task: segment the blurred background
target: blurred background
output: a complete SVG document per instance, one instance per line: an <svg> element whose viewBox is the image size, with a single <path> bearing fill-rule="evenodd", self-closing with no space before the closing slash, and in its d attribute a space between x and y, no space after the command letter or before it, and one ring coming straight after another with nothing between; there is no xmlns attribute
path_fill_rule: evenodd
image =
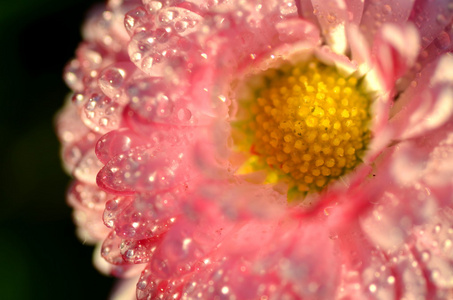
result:
<svg viewBox="0 0 453 300"><path fill-rule="evenodd" d="M93 247L83 245L76 237L70 209L65 203L65 192L70 179L61 169L59 157L59 146L53 126L53 119L69 91L62 79L62 71L65 64L74 54L76 47L81 40L80 27L87 11L93 4L103 0L12 0L0 2L0 192L0 299L106 299L115 280L98 273L91 264Z"/></svg>

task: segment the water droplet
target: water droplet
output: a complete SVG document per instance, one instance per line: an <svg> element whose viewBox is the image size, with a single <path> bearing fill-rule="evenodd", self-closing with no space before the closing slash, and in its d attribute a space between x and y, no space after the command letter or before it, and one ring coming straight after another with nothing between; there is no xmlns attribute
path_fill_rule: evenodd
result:
<svg viewBox="0 0 453 300"><path fill-rule="evenodd" d="M440 272L436 269L433 269L431 272L431 278L435 281L437 282L437 280L440 276Z"/></svg>
<svg viewBox="0 0 453 300"><path fill-rule="evenodd" d="M99 121L99 123L101 126L105 126L104 127L108 125L109 119L105 117L103 119L102 117Z"/></svg>
<svg viewBox="0 0 453 300"><path fill-rule="evenodd" d="M434 233L437 234L439 233L441 229L441 225L439 224L437 224L434 228Z"/></svg>
<svg viewBox="0 0 453 300"><path fill-rule="evenodd" d="M72 98L72 101L75 105L80 106L82 105L85 100L85 98L83 94L81 93L75 93Z"/></svg>
<svg viewBox="0 0 453 300"><path fill-rule="evenodd" d="M79 61L75 59L74 59L69 62L70 63L66 66L64 74L64 79L66 83L71 89L75 91L79 91L83 90L84 86L83 81L83 72L80 65Z"/></svg>
<svg viewBox="0 0 453 300"><path fill-rule="evenodd" d="M159 14L159 21L163 24L165 25L169 23L175 18L178 16L178 12L176 10L172 10L168 9L169 10L163 11Z"/></svg>
<svg viewBox="0 0 453 300"><path fill-rule="evenodd" d="M142 7L137 7L126 14L124 18L124 24L126 29L131 36L134 33L135 29L142 25L142 20L146 20L146 10Z"/></svg>
<svg viewBox="0 0 453 300"><path fill-rule="evenodd" d="M187 21L177 21L174 26L175 26L175 30L180 33L184 32L188 27L188 25L189 25Z"/></svg>
<svg viewBox="0 0 453 300"><path fill-rule="evenodd" d="M105 256L107 256L110 252L111 251L110 247L103 247L102 251L102 255Z"/></svg>
<svg viewBox="0 0 453 300"><path fill-rule="evenodd" d="M135 255L135 251L133 249L129 249L128 251L127 249L125 256L129 259L130 259Z"/></svg>
<svg viewBox="0 0 453 300"><path fill-rule="evenodd" d="M161 93L159 94L158 94L156 98L157 104L155 109L157 114L161 117L166 117L170 115L173 112L174 106L172 102L165 94Z"/></svg>
<svg viewBox="0 0 453 300"><path fill-rule="evenodd" d="M84 67L94 71L95 70L101 65L103 58L103 57L100 52L100 51L96 46L92 46L92 44L85 44L87 45L82 45L78 50L78 56L79 54L81 60Z"/></svg>
<svg viewBox="0 0 453 300"><path fill-rule="evenodd" d="M297 6L290 2L287 2L280 5L280 13L284 16L290 15L291 14L295 14L297 11ZM261 10L261 7L260 8Z"/></svg>
<svg viewBox="0 0 453 300"><path fill-rule="evenodd" d="M443 247L446 251L447 250L452 246L452 241L449 239L448 239L444 241L443 243Z"/></svg>
<svg viewBox="0 0 453 300"><path fill-rule="evenodd" d="M141 280L137 283L137 287L139 290L143 290L145 289L147 285L147 281L145 280Z"/></svg>
<svg viewBox="0 0 453 300"><path fill-rule="evenodd" d="M124 81L126 74L125 70L120 68L113 67L109 67L105 69L102 72L98 81L99 85L102 90L113 91L121 87ZM110 96L112 95L107 95Z"/></svg>
<svg viewBox="0 0 453 300"><path fill-rule="evenodd" d="M145 4L149 11L154 12L156 12L162 9L163 5L161 1L154 1L144 0L143 3Z"/></svg>
<svg viewBox="0 0 453 300"><path fill-rule="evenodd" d="M141 60L142 56L143 55L139 52L136 52L132 54L131 57L131 61L135 63L139 62Z"/></svg>
<svg viewBox="0 0 453 300"><path fill-rule="evenodd" d="M440 14L436 17L436 21L441 25L445 25L448 21L446 17L444 16L446 15Z"/></svg>
<svg viewBox="0 0 453 300"><path fill-rule="evenodd" d="M444 31L440 33L435 40L434 43L436 46L438 48L442 50L447 50L451 45L451 40L449 34L446 32Z"/></svg>
<svg viewBox="0 0 453 300"><path fill-rule="evenodd" d="M225 295L229 293L229 287L228 286L224 286L223 288L222 286L221 293Z"/></svg>
<svg viewBox="0 0 453 300"><path fill-rule="evenodd" d="M332 240L334 240L338 239L338 235L336 234L335 235L331 235L328 237Z"/></svg>
<svg viewBox="0 0 453 300"><path fill-rule="evenodd" d="M190 110L186 108L181 108L178 112L178 119L181 121L189 121L192 116L192 114Z"/></svg>
<svg viewBox="0 0 453 300"><path fill-rule="evenodd" d="M128 224L123 227L116 228L117 232L117 234L122 236L126 238L131 238L135 236L136 232L135 228L134 228Z"/></svg>
<svg viewBox="0 0 453 300"><path fill-rule="evenodd" d="M328 23L334 23L336 20L336 15L331 13L328 13L327 18Z"/></svg>
<svg viewBox="0 0 453 300"><path fill-rule="evenodd" d="M422 261L424 262L428 262L430 260L430 256L431 257L429 252L428 251L424 251L423 253L422 251Z"/></svg>

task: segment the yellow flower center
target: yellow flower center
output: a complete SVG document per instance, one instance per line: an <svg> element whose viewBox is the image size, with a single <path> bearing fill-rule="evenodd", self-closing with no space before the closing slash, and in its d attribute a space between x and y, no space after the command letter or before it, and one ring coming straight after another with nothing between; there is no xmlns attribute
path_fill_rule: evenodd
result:
<svg viewBox="0 0 453 300"><path fill-rule="evenodd" d="M266 182L273 183L284 181L289 185L289 193L298 192L304 193L323 189L333 179L338 178L356 166L360 162L370 138L369 124L370 120L370 99L361 87L360 80L353 76L345 77L339 74L336 68L325 65L317 61L312 61L308 63L296 65L285 65L278 69L268 70L261 78L261 86L253 89L253 95L240 100L238 121L233 124L233 137L237 150L249 153L249 158L237 172L242 174L263 170L267 171Z"/></svg>

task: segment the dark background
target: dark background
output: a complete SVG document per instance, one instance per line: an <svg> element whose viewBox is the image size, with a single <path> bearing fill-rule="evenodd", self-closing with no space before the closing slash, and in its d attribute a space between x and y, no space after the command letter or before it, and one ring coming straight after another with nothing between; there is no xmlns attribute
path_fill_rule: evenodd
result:
<svg viewBox="0 0 453 300"><path fill-rule="evenodd" d="M1 0L0 6L0 205L0 299L106 299L114 282L112 278L105 277L95 270L91 262L93 248L82 244L75 236L75 228L71 219L71 210L65 203L65 192L70 179L61 169L59 157L59 145L54 132L53 119L57 110L62 106L64 98L69 92L62 79L62 68L73 55L77 45L81 41L80 28L87 11L95 3L103 0Z"/></svg>

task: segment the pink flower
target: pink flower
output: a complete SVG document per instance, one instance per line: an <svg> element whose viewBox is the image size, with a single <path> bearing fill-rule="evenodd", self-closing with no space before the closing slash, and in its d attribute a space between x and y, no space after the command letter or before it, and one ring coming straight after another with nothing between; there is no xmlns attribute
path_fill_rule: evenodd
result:
<svg viewBox="0 0 453 300"><path fill-rule="evenodd" d="M63 75L74 93L57 118L64 167L76 178L68 194L81 239L98 245L94 260L99 270L124 279L115 292L113 298L169 299L453 299L453 61L451 49L453 5L450 1L268 0L218 0L196 1L110 0L105 7L94 8L84 28L84 40Z"/></svg>

